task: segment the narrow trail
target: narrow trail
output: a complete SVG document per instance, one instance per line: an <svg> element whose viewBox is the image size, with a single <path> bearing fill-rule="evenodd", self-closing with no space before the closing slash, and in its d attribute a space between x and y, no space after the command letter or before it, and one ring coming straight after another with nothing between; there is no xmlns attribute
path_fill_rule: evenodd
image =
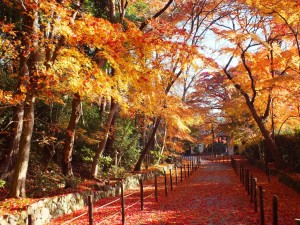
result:
<svg viewBox="0 0 300 225"><path fill-rule="evenodd" d="M229 163L224 164L220 163L213 163L209 161L203 161L201 166L197 171L192 173L190 177L183 178L183 183L178 177L178 186L173 179L173 191L170 190L170 184L168 183L169 187L168 196L166 196L163 184L163 178L159 177L159 189L158 204L152 194L154 189L152 180L145 182L145 196L149 196L144 201L144 210L141 211L139 202L125 211L126 215L125 224L130 224L134 225L143 224L203 224L213 225L228 224L236 225L247 224L259 224L259 214L255 213L244 186L239 181L239 177L230 166ZM121 224L120 202L117 200L115 204L94 212L94 224ZM62 224L85 211L79 211L79 212L59 218L51 222L51 224ZM130 198L125 199L125 204L128 206L139 200L139 193L130 196ZM88 224L87 214L79 219L65 224ZM101 200L95 204L95 208L118 198L109 198L111 199ZM131 193L126 191L125 195Z"/></svg>
<svg viewBox="0 0 300 225"><path fill-rule="evenodd" d="M215 163L204 161L201 167L190 177L171 192L168 197L161 196L159 200L159 204L151 205L147 206L143 212L134 213L127 218L126 222L129 224L208 224L212 225L217 224L259 224L259 214L255 213L244 186L239 183L239 178L228 164Z"/></svg>

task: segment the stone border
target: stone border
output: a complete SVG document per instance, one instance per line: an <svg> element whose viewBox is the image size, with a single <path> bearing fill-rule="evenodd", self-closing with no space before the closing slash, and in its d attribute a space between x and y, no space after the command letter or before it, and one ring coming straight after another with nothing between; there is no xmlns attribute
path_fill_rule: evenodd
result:
<svg viewBox="0 0 300 225"><path fill-rule="evenodd" d="M94 191L90 190L82 192L66 194L66 195L51 197L40 200L39 201L28 206L26 211L22 211L19 213L14 215L8 214L0 216L0 225L24 225L28 224L28 215L32 215L32 221L34 225L40 225L50 223L51 220L63 215L68 214L87 206L87 199L89 195L92 195L95 202L103 198L114 197L120 195L120 186L118 182L114 186L108 185L101 186L102 190L98 191ZM162 175L164 169L167 171L173 167L172 163L168 166L166 166L153 171L143 173L135 174L136 175L128 174L124 179L124 190L129 190L135 188L139 185L139 179L148 180L154 177L156 174L161 173Z"/></svg>

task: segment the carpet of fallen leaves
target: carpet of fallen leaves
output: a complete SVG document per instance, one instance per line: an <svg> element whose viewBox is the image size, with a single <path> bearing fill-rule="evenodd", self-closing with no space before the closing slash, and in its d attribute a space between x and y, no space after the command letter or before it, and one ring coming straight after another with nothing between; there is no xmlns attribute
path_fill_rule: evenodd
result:
<svg viewBox="0 0 300 225"><path fill-rule="evenodd" d="M265 216L266 224L272 224L272 200L274 195L276 195L278 199L278 223L280 224L287 225L291 224L292 225L296 224L295 221L296 218L300 218L300 194L298 193L290 187L278 181L278 176L272 175L270 177L270 183L267 176L265 172L255 166L250 164L245 160L241 160L240 164L244 165L244 167L249 169L249 173L253 175L253 177L257 178L257 186L261 185L263 187L264 201Z"/></svg>
<svg viewBox="0 0 300 225"><path fill-rule="evenodd" d="M154 180L149 180L144 183L144 209L141 211L139 188L125 192L125 224L147 224L151 225L162 224L207 224L211 225L228 224L238 225L247 224L251 225L260 224L259 210L255 213L253 203L250 202L250 198L245 188L240 182L240 177L230 166L229 160L222 161L222 160L204 161L198 170L194 172L188 177L183 175L183 182L180 181L180 172L178 169L178 184L176 184L174 173L173 176L173 190L171 190L169 176L168 176L168 196L166 196L164 186L164 179L162 176L158 178L158 204L155 200L154 191ZM244 160L239 158L238 163L249 169L251 174L258 179L257 185L262 185L264 190L265 218L265 224L272 224L272 199L275 194L278 198L278 207L279 225L295 225L295 218L300 218L300 195L290 188L279 182L277 176L271 176L271 182L269 182L265 172L249 164ZM94 224L122 224L120 197L102 199L94 204ZM72 213L53 220L50 225L62 224L89 224L87 211L87 208ZM0 208L0 215L4 213L18 211L39 199L6 199L6 201L1 201Z"/></svg>
<svg viewBox="0 0 300 225"><path fill-rule="evenodd" d="M250 201L244 186L239 181L239 177L230 166L228 162L223 164L205 161L196 172L193 172L190 177L183 178L183 182L180 181L180 174L178 170L178 186L174 175L173 177L173 191L171 190L169 176L168 176L168 196L166 196L164 186L164 177L158 179L159 186L158 203L155 201L153 181L149 181L144 184L144 210L141 210L139 198L139 189L125 192L125 224L203 224L217 225L222 224L259 224L259 213L255 212L252 204ZM119 198L111 198L107 199L103 199L94 204L94 222L97 224L122 224L121 210ZM88 224L87 208L69 215L67 215L52 221L51 224ZM109 202L114 202L108 206Z"/></svg>

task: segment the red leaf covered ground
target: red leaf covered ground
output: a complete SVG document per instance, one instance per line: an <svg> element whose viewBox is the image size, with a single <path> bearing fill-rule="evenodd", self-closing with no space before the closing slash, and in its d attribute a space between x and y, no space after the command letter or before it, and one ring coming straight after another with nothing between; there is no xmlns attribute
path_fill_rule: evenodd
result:
<svg viewBox="0 0 300 225"><path fill-rule="evenodd" d="M253 175L253 177L257 178L257 186L261 185L263 187L264 201L265 216L266 224L272 224L272 199L275 194L278 198L278 223L285 225L295 225L295 218L300 218L300 194L291 188L286 185L278 181L278 176L272 175L271 174L269 183L268 178L265 172L255 166L250 164L245 160L241 160L241 164L245 166L244 167L249 169L249 173Z"/></svg>
<svg viewBox="0 0 300 225"><path fill-rule="evenodd" d="M126 224L212 224L235 224L259 224L259 213L254 212L253 204L250 201L244 186L239 181L239 177L228 164L214 163L206 161L202 165L198 170L181 182L179 177L177 186L173 176L173 191L170 190L169 175L168 178L168 187L169 189L168 196L165 196L163 176L159 178L159 199L157 204L153 195L151 195L154 191L153 181L149 181L144 184L145 191L144 210L140 211L139 190L135 190L130 192L126 192L125 205L126 203ZM120 202L119 198L111 198L109 199L103 199L94 205L94 220L95 224L121 224L121 215ZM88 224L88 219L87 215L81 215L88 210L84 209L70 215L65 216L52 221L51 224ZM102 206L114 200L116 201L111 205L103 207ZM290 224L289 222L284 224ZM180 176L179 170L178 175Z"/></svg>

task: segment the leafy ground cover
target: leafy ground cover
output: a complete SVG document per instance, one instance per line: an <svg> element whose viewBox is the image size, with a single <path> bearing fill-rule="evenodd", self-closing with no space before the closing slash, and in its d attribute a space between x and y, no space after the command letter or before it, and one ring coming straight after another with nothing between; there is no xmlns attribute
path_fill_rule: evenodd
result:
<svg viewBox="0 0 300 225"><path fill-rule="evenodd" d="M278 212L279 224L295 224L295 218L300 218L300 194L298 193L290 187L280 182L277 175L270 175L270 183L265 172L264 171L249 163L245 160L242 160L239 162L249 169L250 174L257 178L257 185L261 185L263 188L264 197L265 215L267 224L271 224L272 220L272 200L274 195L276 195L278 199ZM295 174L294 177L297 178L299 177L299 174Z"/></svg>
<svg viewBox="0 0 300 225"><path fill-rule="evenodd" d="M178 179L178 186L173 179L173 191L170 190L170 184L168 180L169 189L168 196L165 195L164 185L164 181L162 177L159 178L159 199L158 203L155 202L153 181L148 181L145 185L145 201L144 210L140 210L139 194L139 190L134 190L125 194L126 214L126 224L250 224L259 224L259 214L255 213L247 195L244 186L239 183L239 178L231 168L228 163L226 164L206 162L195 172L190 177L184 178L182 183ZM121 224L120 198L111 198L101 200L94 205L94 220L96 224ZM52 221L51 224L88 224L88 217L86 208L75 213L57 219ZM110 206L104 206L110 202L113 202Z"/></svg>
<svg viewBox="0 0 300 225"><path fill-rule="evenodd" d="M48 172L48 171L45 172L37 171L41 168L37 167L35 171L29 174L28 178L26 182L27 192L26 191L27 198L7 198L9 192L6 187L0 189L0 215L9 214L15 214L19 213L24 210L30 205L42 199L47 197L64 195L70 193L78 192L82 192L88 190L95 190L101 186L105 185L105 182L109 180L109 184L113 186L116 181L115 179L108 178L104 180L83 178L76 178L76 185L66 188L59 185L64 180L59 177L60 172L57 170ZM162 163L161 165L151 166L147 170L141 171L146 173L154 170L161 169L167 165ZM78 166L76 177L80 177L83 172L78 170L82 167Z"/></svg>
<svg viewBox="0 0 300 225"><path fill-rule="evenodd" d="M155 200L154 191L154 181L150 180L144 183L144 211L141 210L139 189L132 190L125 193L125 204L126 224L233 224L260 224L259 213L254 211L254 207L244 187L239 180L239 176L230 166L228 161L221 160L209 161L204 161L199 169L189 177L183 177L183 182L180 181L180 172L178 169L178 185L176 185L174 174L173 177L173 191L170 190L169 175L168 178L168 196L165 196L164 183L163 177L159 177L158 182L158 204ZM279 224L286 225L295 224L295 218L300 218L300 195L292 189L283 184L278 181L278 177L274 175L271 176L271 182L269 182L265 172L239 158L238 162L248 168L251 174L258 179L258 185L262 185L264 190L264 196L266 224L272 224L272 201L273 195L278 196L278 208ZM121 214L120 197L103 199L94 204L94 220L96 224L121 224ZM50 225L63 224L88 224L87 208L72 213L51 221ZM34 199L9 199L0 202L0 214L19 211L39 198ZM77 191L81 189L92 188L94 184L90 181L83 181L82 186L78 187ZM4 195L6 190L2 190Z"/></svg>

